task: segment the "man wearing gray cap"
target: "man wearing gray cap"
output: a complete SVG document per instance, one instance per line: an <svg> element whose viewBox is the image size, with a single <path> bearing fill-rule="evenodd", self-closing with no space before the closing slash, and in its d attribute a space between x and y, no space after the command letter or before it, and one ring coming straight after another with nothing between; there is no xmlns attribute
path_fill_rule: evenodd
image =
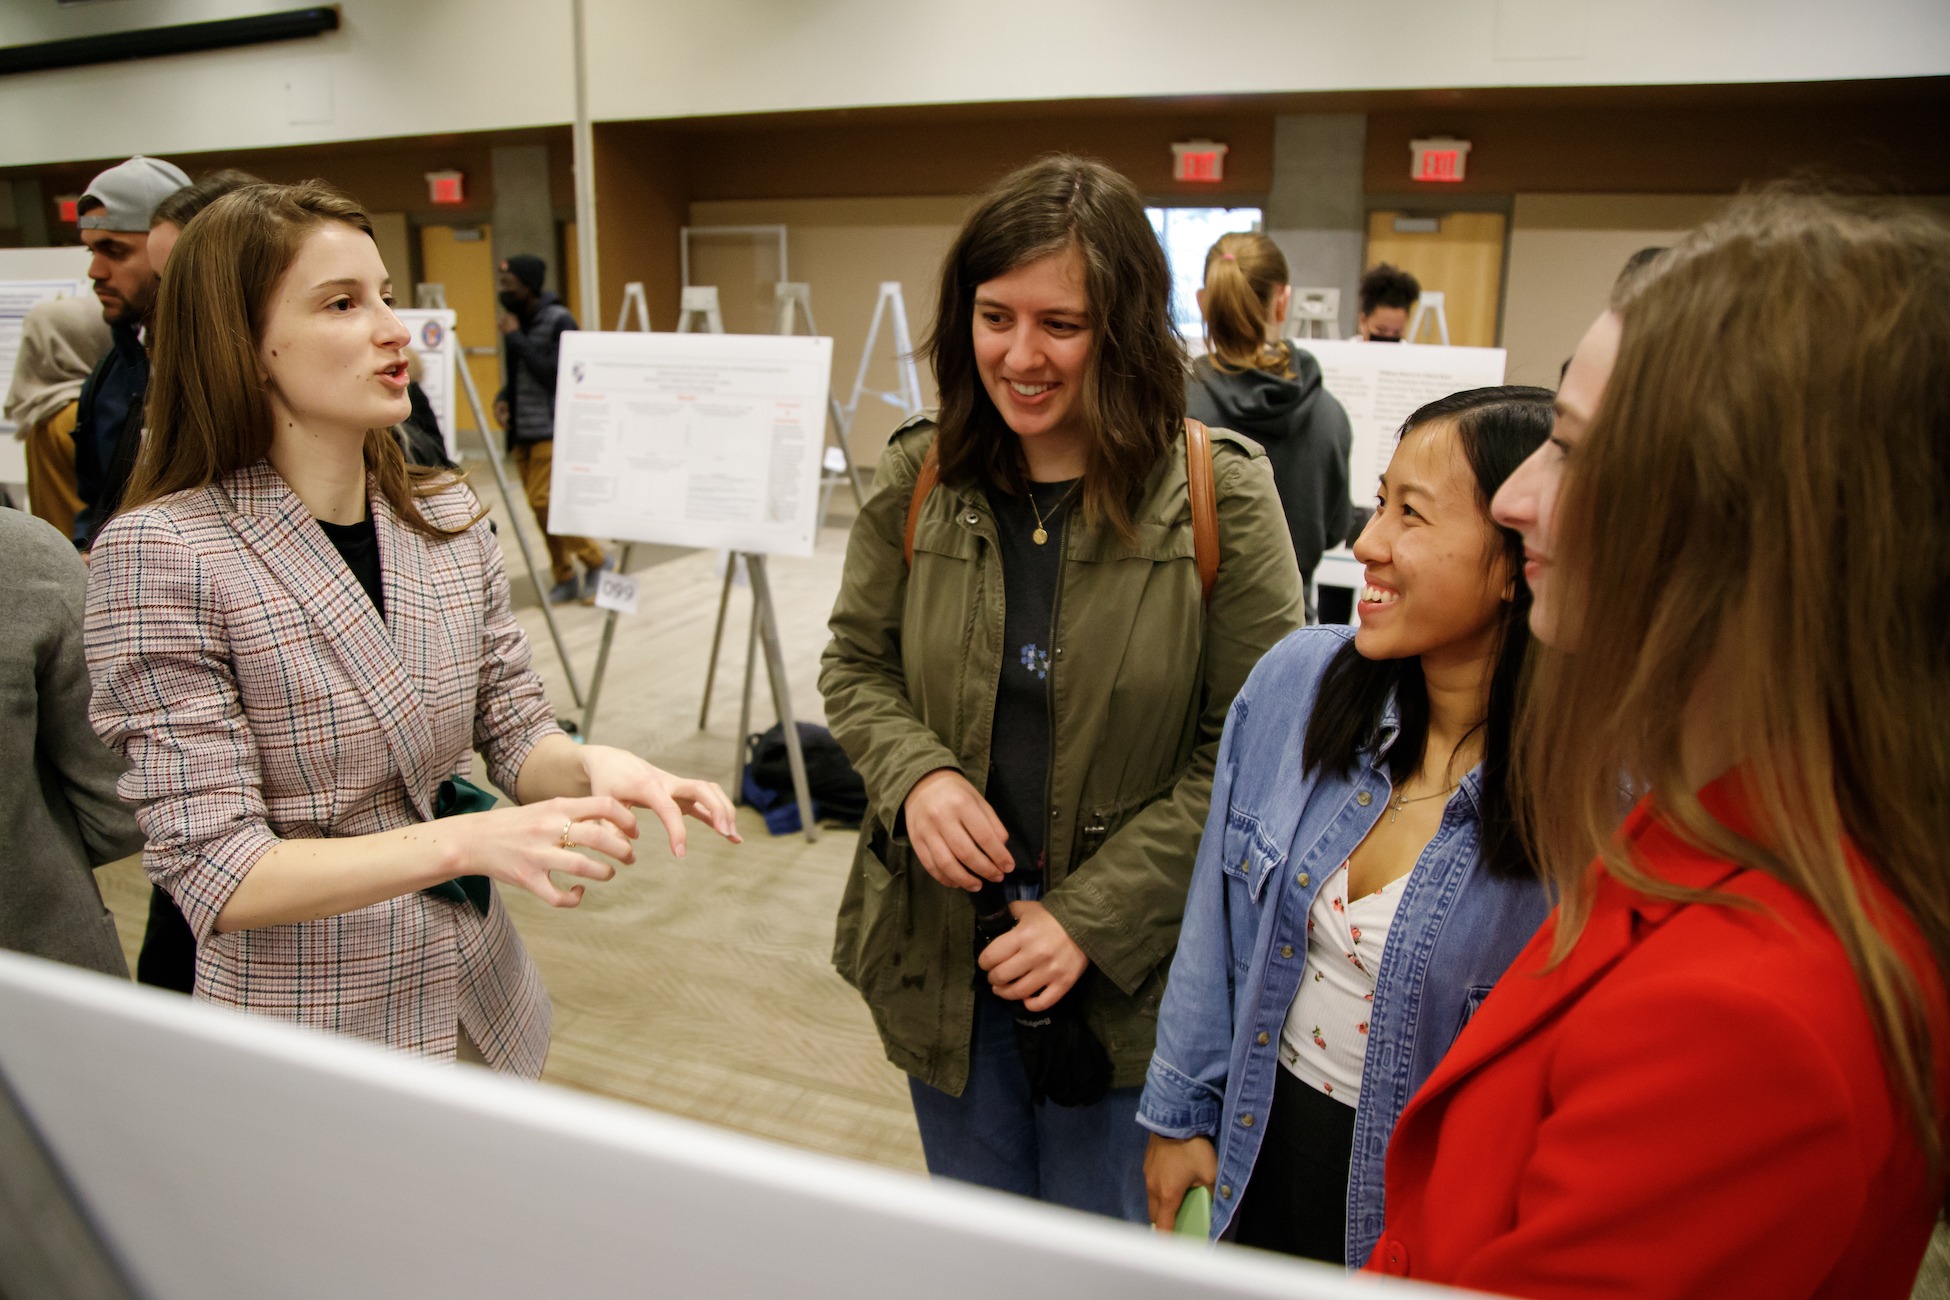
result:
<svg viewBox="0 0 1950 1300"><path fill-rule="evenodd" d="M144 331L154 310L160 279L149 260L147 244L152 213L158 203L190 182L186 174L168 162L139 155L96 176L77 204L79 234L93 255L88 272L113 337L113 346L98 364L81 391L75 433L77 488L82 504L75 521L74 540L83 550L118 506L139 446L149 367Z"/></svg>

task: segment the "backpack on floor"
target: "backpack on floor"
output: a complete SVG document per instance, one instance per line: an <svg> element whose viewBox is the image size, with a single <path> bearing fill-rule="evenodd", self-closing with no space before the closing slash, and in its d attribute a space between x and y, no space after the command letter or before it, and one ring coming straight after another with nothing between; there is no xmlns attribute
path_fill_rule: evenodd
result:
<svg viewBox="0 0 1950 1300"><path fill-rule="evenodd" d="M797 726L815 818L856 828L864 817L868 802L864 783L838 742L825 727L801 722ZM789 834L802 829L783 731L778 724L766 731L747 738L747 761L742 775L741 792L746 802L763 814L769 831L775 835Z"/></svg>

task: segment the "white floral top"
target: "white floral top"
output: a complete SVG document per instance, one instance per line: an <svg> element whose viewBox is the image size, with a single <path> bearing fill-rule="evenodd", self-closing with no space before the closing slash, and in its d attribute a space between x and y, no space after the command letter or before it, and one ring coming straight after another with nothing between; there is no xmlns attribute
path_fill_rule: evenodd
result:
<svg viewBox="0 0 1950 1300"><path fill-rule="evenodd" d="M1280 1062L1301 1080L1352 1107L1358 1102L1372 1004L1382 952L1408 876L1403 876L1353 903L1347 903L1348 879L1345 861L1320 887L1309 914L1306 968L1283 1025Z"/></svg>

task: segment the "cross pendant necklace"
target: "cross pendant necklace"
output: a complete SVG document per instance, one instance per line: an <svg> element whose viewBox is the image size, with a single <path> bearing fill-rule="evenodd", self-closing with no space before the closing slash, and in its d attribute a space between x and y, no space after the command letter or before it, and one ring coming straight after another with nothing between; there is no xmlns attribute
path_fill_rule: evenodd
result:
<svg viewBox="0 0 1950 1300"><path fill-rule="evenodd" d="M1404 798L1398 794L1389 800L1389 820L1391 824L1398 821L1400 812L1406 805L1431 799L1444 797L1454 793L1460 782L1443 790L1430 794L1413 798Z"/></svg>

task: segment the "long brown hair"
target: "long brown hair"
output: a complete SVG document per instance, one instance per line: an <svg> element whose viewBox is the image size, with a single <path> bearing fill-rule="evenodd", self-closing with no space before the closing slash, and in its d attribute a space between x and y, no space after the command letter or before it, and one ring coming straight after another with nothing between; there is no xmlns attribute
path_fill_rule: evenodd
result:
<svg viewBox="0 0 1950 1300"><path fill-rule="evenodd" d="M1258 232L1232 232L1221 236L1207 253L1204 271L1203 320L1209 358L1216 369L1231 373L1257 369L1282 377L1293 376L1291 353L1283 344L1267 337L1267 314L1279 290L1290 282L1287 262L1275 242Z"/></svg>
<svg viewBox="0 0 1950 1300"><path fill-rule="evenodd" d="M179 491L202 487L264 458L270 450L274 425L269 399L260 380L257 351L275 290L310 232L329 222L341 222L372 236L372 222L354 201L319 181L294 185L252 184L225 195L191 218L170 257L155 316L144 442L121 507L124 511ZM446 489L458 478L452 471L409 467L395 437L386 429L367 430L363 451L366 468L403 524L436 539L457 536L470 525L445 529L426 518L417 501Z"/></svg>
<svg viewBox="0 0 1950 1300"><path fill-rule="evenodd" d="M1818 907L1849 957L1872 1015L1892 1086L1911 1108L1934 1167L1943 1167L1924 994L1845 858L1846 839L1919 924L1940 972L1950 971L1950 742L1950 389L1941 369L1950 353L1950 228L1920 211L1775 187L1743 198L1667 252L1621 298L1622 346L1593 424L1568 459L1559 498L1553 594L1567 652L1541 656L1523 723L1516 766L1534 855L1563 898L1557 953L1568 953L1590 911L1592 885L1583 868L1596 855L1622 884L1656 898L1728 902L1728 896L1680 889L1646 873L1615 834L1621 772L1647 791L1678 832L1716 857L1778 877ZM1681 758L1685 708L1709 668L1744 777L1751 839L1718 824L1690 788Z"/></svg>
<svg viewBox="0 0 1950 1300"><path fill-rule="evenodd" d="M1015 494L1025 490L1026 474L1019 443L986 393L976 365L972 333L976 288L1020 266L1075 246L1083 256L1094 347L1081 392L1081 410L1091 436L1080 496L1086 522L1107 524L1126 539L1136 536L1131 518L1147 477L1182 430L1185 411L1183 352L1168 312L1171 282L1165 257L1136 190L1125 177L1099 162L1053 154L1006 176L977 202L943 264L933 330L920 350L932 363L940 399L936 444L943 481L983 483Z"/></svg>

